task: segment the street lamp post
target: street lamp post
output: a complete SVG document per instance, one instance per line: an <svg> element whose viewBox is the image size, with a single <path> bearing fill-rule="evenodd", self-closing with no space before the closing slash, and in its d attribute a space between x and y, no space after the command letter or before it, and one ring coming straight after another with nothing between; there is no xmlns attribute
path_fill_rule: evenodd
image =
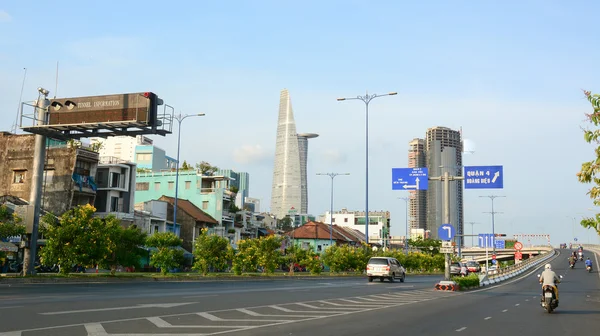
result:
<svg viewBox="0 0 600 336"><path fill-rule="evenodd" d="M320 175L329 176L331 179L331 190L330 211L330 247L333 246L332 237L332 232L333 212L334 188L334 179L336 176L345 175L351 175L348 173L318 173L315 175Z"/></svg>
<svg viewBox="0 0 600 336"><path fill-rule="evenodd" d="M493 254L497 253L496 252L495 237L495 214L501 212L495 212L494 209L494 199L502 197L507 197L505 196L492 195L488 195L486 196L480 196L478 197L483 197L490 198L491 200L491 212L489 212L492 216L492 233L494 238L493 239Z"/></svg>
<svg viewBox="0 0 600 336"><path fill-rule="evenodd" d="M181 114L174 116L174 119L178 121L178 133L177 152L176 173L175 190L175 194L173 214L173 230L175 230L177 222L177 218L178 194L179 167L180 151L181 124L183 120L189 117L204 116L204 112L199 114L187 115L181 115ZM195 239L195 237L192 238Z"/></svg>
<svg viewBox="0 0 600 336"><path fill-rule="evenodd" d="M369 129L368 124L369 117L368 119L369 103L374 99L380 97L388 96L397 95L397 92L392 92L385 94L380 95L376 94L369 95L368 92L363 96L352 97L346 98L337 98L338 101L353 100L360 100L365 103L366 121L366 139L365 137L366 145L365 152L366 162L366 166L365 175L366 179L365 184L366 187L365 192L365 235L367 245L369 240L368 232L369 220L369 209L368 205L369 193L368 195L369 187L369 176L368 171L369 167L368 144L368 133Z"/></svg>
<svg viewBox="0 0 600 336"><path fill-rule="evenodd" d="M405 216L406 214L405 223L405 228L406 232L405 239L405 248L407 255L408 253L408 241L409 237L408 222L408 208L409 198L407 197L399 197L398 199L404 200L405 202Z"/></svg>
<svg viewBox="0 0 600 336"><path fill-rule="evenodd" d="M479 224L478 222L468 222L465 224L470 224L472 228L471 233L471 247L474 247L473 239L474 233L474 225Z"/></svg>

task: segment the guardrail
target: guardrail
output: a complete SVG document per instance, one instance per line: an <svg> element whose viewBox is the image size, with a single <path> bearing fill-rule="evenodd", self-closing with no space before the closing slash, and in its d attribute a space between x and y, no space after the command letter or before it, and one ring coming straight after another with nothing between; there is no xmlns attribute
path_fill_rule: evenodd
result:
<svg viewBox="0 0 600 336"><path fill-rule="evenodd" d="M556 255L556 251L552 250L551 252L544 254L539 255L535 257L527 259L524 261L514 265L499 269L496 273L491 276L488 274L484 275L480 280L480 286L485 286L503 281L513 277L521 274L525 271L533 267L538 265L543 262Z"/></svg>

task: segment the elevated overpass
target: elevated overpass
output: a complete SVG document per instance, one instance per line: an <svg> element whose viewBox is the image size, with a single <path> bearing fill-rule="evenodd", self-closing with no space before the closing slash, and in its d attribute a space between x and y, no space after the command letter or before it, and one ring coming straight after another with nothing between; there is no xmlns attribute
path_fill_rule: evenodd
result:
<svg viewBox="0 0 600 336"><path fill-rule="evenodd" d="M486 249L484 248L472 247L474 248L470 248L462 249L461 254L462 256L462 260L472 260L480 262L486 262ZM531 256L533 257L542 254L550 252L554 249L552 246L545 245L543 246L536 246L524 247L521 251L523 259L527 259ZM513 260L516 250L511 248L509 249L496 249L496 260ZM488 249L488 259L492 260L492 255L493 249Z"/></svg>

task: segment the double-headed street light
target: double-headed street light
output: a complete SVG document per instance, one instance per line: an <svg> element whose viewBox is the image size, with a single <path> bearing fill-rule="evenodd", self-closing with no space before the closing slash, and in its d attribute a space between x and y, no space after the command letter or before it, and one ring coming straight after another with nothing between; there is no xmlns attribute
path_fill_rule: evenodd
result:
<svg viewBox="0 0 600 336"><path fill-rule="evenodd" d="M497 198L505 198L506 196L491 195L487 195L485 196L478 196L481 198L487 198L491 199L491 212L486 212L491 214L492 222L492 229L493 241L492 239L493 245L493 251L494 255L496 253L495 236L495 214L500 213L502 212L498 212L494 211L494 200Z"/></svg>
<svg viewBox="0 0 600 336"><path fill-rule="evenodd" d="M318 173L315 175L320 175L329 176L331 179L331 192L330 213L330 247L333 246L332 237L332 231L333 215L334 185L334 179L336 176L345 175L350 175L350 173Z"/></svg>
<svg viewBox="0 0 600 336"><path fill-rule="evenodd" d="M177 218L178 194L179 167L180 151L181 124L183 120L189 117L205 116L204 112L199 114L187 115L181 115L181 114L174 116L174 119L178 121L178 133L177 152L176 173L175 190L175 194L173 214L173 230L175 230L177 222Z"/></svg>
<svg viewBox="0 0 600 336"><path fill-rule="evenodd" d="M368 170L369 166L368 143L368 130L369 132L368 121L369 103L374 99L380 97L388 96L397 95L397 92L392 92L385 94L380 95L376 94L369 95L368 92L363 96L359 96L350 98L337 98L338 101L353 100L360 100L365 103L366 121L366 159L366 169L365 174L366 178L365 201L365 235L367 245L369 240L368 232L369 220L369 214L368 199L369 195L368 192L369 190L368 185L369 177Z"/></svg>

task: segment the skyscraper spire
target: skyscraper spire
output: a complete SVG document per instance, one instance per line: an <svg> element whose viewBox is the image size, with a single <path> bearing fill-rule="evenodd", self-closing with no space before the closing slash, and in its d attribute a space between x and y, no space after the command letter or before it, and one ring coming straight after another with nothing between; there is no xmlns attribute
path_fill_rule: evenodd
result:
<svg viewBox="0 0 600 336"><path fill-rule="evenodd" d="M280 94L280 100L274 165L272 190L271 197L271 213L278 218L282 218L289 214L295 213L301 211L301 184L302 186L299 144L298 139L291 101L288 90L284 88Z"/></svg>

